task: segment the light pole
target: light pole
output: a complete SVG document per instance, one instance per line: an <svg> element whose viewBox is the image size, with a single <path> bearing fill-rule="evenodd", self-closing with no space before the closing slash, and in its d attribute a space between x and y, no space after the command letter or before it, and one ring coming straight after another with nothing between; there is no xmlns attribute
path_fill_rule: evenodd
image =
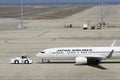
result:
<svg viewBox="0 0 120 80"><path fill-rule="evenodd" d="M102 26L104 22L103 19L103 7L104 3L103 5L103 0L101 0L101 22Z"/></svg>
<svg viewBox="0 0 120 80"><path fill-rule="evenodd" d="M20 0L20 24L18 25L18 29L23 29L24 28L23 21L23 0Z"/></svg>

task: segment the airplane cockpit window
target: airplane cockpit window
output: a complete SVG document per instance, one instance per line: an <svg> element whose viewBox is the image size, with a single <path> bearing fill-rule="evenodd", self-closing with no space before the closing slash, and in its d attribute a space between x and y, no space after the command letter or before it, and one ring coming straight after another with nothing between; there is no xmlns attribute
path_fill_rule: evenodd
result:
<svg viewBox="0 0 120 80"><path fill-rule="evenodd" d="M41 53L46 53L43 51L41 51Z"/></svg>

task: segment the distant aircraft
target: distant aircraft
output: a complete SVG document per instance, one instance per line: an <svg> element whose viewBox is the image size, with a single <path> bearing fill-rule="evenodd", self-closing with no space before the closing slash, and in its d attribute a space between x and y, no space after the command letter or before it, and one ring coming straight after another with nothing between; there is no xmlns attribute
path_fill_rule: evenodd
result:
<svg viewBox="0 0 120 80"><path fill-rule="evenodd" d="M114 40L110 47L70 47L56 48L46 49L37 54L36 56L40 58L41 59L41 63L45 63L50 61L51 60L75 60L75 63L78 64L93 64L97 65L99 64L101 60L111 58L120 58L120 47L114 47L114 46L116 42L116 40Z"/></svg>

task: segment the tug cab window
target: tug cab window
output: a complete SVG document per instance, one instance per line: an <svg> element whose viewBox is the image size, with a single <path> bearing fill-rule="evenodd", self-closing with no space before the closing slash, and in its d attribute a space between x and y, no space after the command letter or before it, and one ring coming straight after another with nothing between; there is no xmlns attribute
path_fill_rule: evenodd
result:
<svg viewBox="0 0 120 80"><path fill-rule="evenodd" d="M46 53L43 51L41 51L41 53Z"/></svg>
<svg viewBox="0 0 120 80"><path fill-rule="evenodd" d="M23 59L28 57L26 55L22 55L21 58Z"/></svg>

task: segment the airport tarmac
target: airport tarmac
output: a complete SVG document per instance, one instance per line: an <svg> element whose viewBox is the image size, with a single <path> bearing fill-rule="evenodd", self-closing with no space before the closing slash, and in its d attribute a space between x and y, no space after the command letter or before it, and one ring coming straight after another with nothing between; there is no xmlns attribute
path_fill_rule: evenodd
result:
<svg viewBox="0 0 120 80"><path fill-rule="evenodd" d="M19 30L18 31L17 27L19 23L19 19L9 18L0 18L0 70L0 79L3 80L119 80L120 78L120 70L119 72L120 66L120 60L118 59L112 60L108 60L104 61L97 66L83 65L76 66L73 62L59 62L57 63L53 61L53 62L46 64L40 64L39 62L40 58L39 60L35 55L42 50L47 48L62 47L68 47L93 46L110 46L113 40L115 39L117 40L116 45L116 46L120 46L120 29L117 25L117 27L113 27L109 28L106 26L99 30L90 30L90 28L87 30L82 30L81 24L87 21L80 18L85 18L83 17L87 16L93 20L95 20L92 24L100 20L99 17L96 17L93 15L92 16L87 13L89 13L93 14L93 11L96 11L95 15L99 16L98 11L99 7L101 6L96 6L67 18L62 19L44 20L24 20L24 26L27 28ZM13 64L9 64L10 58L15 57L20 55L22 54L26 54L35 62L32 64L27 64L29 65L21 64L17 64L19 65ZM112 12L112 10L118 15L115 15L117 18L118 23L114 21L114 18L111 18L107 21L113 20L113 21L112 25L116 23L118 26L119 21L119 9L120 5L113 5L109 7L109 11L107 12ZM64 28L64 23L71 23L73 24L73 28ZM113 16L113 13L109 13L109 16ZM80 15L86 12L86 14L82 15ZM111 8L115 8L114 10Z"/></svg>

